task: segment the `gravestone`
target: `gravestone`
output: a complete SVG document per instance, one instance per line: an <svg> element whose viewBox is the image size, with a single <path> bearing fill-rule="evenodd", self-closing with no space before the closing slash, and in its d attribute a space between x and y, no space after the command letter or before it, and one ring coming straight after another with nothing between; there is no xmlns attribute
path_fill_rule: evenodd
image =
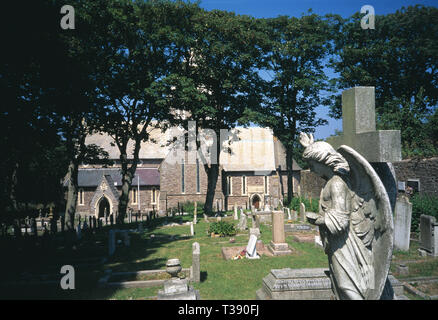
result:
<svg viewBox="0 0 438 320"><path fill-rule="evenodd" d="M192 245L192 273L192 278L193 282L200 282L200 246L198 242L194 242Z"/></svg>
<svg viewBox="0 0 438 320"><path fill-rule="evenodd" d="M112 226L114 222L114 218L113 214L110 214L110 225Z"/></svg>
<svg viewBox="0 0 438 320"><path fill-rule="evenodd" d="M93 229L94 228L93 223L93 221L92 216L90 216L88 217L89 223L88 222L90 229Z"/></svg>
<svg viewBox="0 0 438 320"><path fill-rule="evenodd" d="M257 236L253 235L251 235L246 248L246 258L251 259L259 259L260 257L257 253L256 246L257 240Z"/></svg>
<svg viewBox="0 0 438 320"><path fill-rule="evenodd" d="M306 220L306 216L305 211L306 213L305 204L301 202L300 205L300 220L303 222L307 221Z"/></svg>
<svg viewBox="0 0 438 320"><path fill-rule="evenodd" d="M420 215L420 250L425 251L427 255L438 256L438 224L435 217L430 216L426 215Z"/></svg>
<svg viewBox="0 0 438 320"><path fill-rule="evenodd" d="M193 238L194 235L194 227L193 222L190 222L190 233Z"/></svg>
<svg viewBox="0 0 438 320"><path fill-rule="evenodd" d="M272 269L270 273L262 280L262 287L256 293L256 300L335 300L336 296L333 291L331 282L329 269L321 268L313 268L297 269L285 268L283 269ZM403 284L391 275L388 275L388 281L393 289L389 294L393 300L404 294Z"/></svg>
<svg viewBox="0 0 438 320"><path fill-rule="evenodd" d="M251 228L249 229L249 233L250 235L254 235L258 238L260 238L260 229L257 227L253 228Z"/></svg>
<svg viewBox="0 0 438 320"><path fill-rule="evenodd" d="M238 224L237 226L238 230L243 231L247 229L247 218L246 214L242 211L241 212L240 219Z"/></svg>
<svg viewBox="0 0 438 320"><path fill-rule="evenodd" d="M128 232L126 231L124 231L123 234L123 238L124 246L126 247L130 247L130 237Z"/></svg>
<svg viewBox="0 0 438 320"><path fill-rule="evenodd" d="M331 144L335 149L342 145L346 145L352 148L361 154L371 165L379 176L388 194L392 209L394 211L397 194L397 186L395 173L392 162L401 161L401 139L399 130L376 130L375 99L375 87L355 87L342 92L342 104L343 134L339 136L328 138L327 142Z"/></svg>
<svg viewBox="0 0 438 320"><path fill-rule="evenodd" d="M288 220L292 220L290 209L291 208L286 208L288 216Z"/></svg>
<svg viewBox="0 0 438 320"><path fill-rule="evenodd" d="M239 218L238 219L237 205L234 205L234 220L238 220Z"/></svg>
<svg viewBox="0 0 438 320"><path fill-rule="evenodd" d="M397 199L395 208L394 229L394 248L404 251L409 251L410 237L411 224L412 214L412 204L406 196L402 196Z"/></svg>
<svg viewBox="0 0 438 320"><path fill-rule="evenodd" d="M268 247L269 250L274 256L291 254L292 252L289 247L285 240L284 221L284 215L283 211L272 211L272 230L273 238Z"/></svg>
<svg viewBox="0 0 438 320"><path fill-rule="evenodd" d="M195 200L194 207L194 215L193 224L197 224L197 203Z"/></svg>
<svg viewBox="0 0 438 320"><path fill-rule="evenodd" d="M206 214L203 214L204 222L208 222L208 218Z"/></svg>
<svg viewBox="0 0 438 320"><path fill-rule="evenodd" d="M113 230L109 230L108 243L108 255L111 256L114 254L115 250L115 231Z"/></svg>
<svg viewBox="0 0 438 320"><path fill-rule="evenodd" d="M172 277L172 278L164 282L164 289L158 291L157 300L199 300L199 292L188 285L188 279L181 279L177 277L177 273L182 270L179 259L169 259L166 265L166 270Z"/></svg>
<svg viewBox="0 0 438 320"><path fill-rule="evenodd" d="M97 221L98 225L98 229L101 229L103 225L103 221L102 218L99 218Z"/></svg>
<svg viewBox="0 0 438 320"><path fill-rule="evenodd" d="M80 223L78 223L76 232L77 236L77 239L80 240L81 240L82 237L81 232L82 232Z"/></svg>
<svg viewBox="0 0 438 320"><path fill-rule="evenodd" d="M97 229L98 228L97 224L97 220L95 216L94 215L92 220L93 222L93 229Z"/></svg>

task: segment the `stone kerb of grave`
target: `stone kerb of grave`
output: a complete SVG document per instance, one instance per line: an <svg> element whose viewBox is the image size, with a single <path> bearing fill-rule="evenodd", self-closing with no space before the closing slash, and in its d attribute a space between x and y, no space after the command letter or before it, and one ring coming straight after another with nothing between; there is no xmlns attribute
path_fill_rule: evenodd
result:
<svg viewBox="0 0 438 320"><path fill-rule="evenodd" d="M164 281L164 289L158 292L157 300L199 300L199 291L193 289L188 283L188 279L181 279L176 276L182 269L179 259L169 259L166 264L166 268L167 272L171 275L172 279Z"/></svg>

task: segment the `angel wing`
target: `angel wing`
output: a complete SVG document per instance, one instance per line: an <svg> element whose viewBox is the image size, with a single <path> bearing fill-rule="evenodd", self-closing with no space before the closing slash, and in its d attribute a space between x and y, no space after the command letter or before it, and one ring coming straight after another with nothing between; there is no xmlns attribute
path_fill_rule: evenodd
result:
<svg viewBox="0 0 438 320"><path fill-rule="evenodd" d="M374 288L370 288L368 299L380 299L388 274L392 256L393 242L393 219L390 201L384 185L375 171L365 158L353 149L347 146L343 145L336 150L348 161L350 168L350 181L352 193L352 217L351 217L353 229L357 235L367 247L372 251L374 272Z"/></svg>

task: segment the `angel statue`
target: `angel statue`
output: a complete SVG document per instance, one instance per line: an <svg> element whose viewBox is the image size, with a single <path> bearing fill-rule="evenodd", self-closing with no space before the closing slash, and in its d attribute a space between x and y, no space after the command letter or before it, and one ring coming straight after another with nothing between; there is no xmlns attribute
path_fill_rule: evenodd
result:
<svg viewBox="0 0 438 320"><path fill-rule="evenodd" d="M345 145L340 146L337 151L328 143L321 141L314 142L313 135L300 133L300 142L305 147L303 158L308 161L311 170L327 181L320 193L319 214L311 212L306 213L309 222L318 226L325 251L328 257L329 267L333 289L338 299L387 299L392 289L387 279L393 247L393 228L392 213L388 195L380 179L370 164L356 151Z"/></svg>

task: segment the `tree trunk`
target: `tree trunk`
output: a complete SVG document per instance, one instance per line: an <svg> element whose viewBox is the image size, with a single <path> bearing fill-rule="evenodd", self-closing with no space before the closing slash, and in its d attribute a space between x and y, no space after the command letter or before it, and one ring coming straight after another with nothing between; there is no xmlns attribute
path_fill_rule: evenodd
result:
<svg viewBox="0 0 438 320"><path fill-rule="evenodd" d="M16 197L16 190L18 182L17 176L18 170L19 165L17 161L14 164L13 170L12 170L10 183L9 194L9 198L13 211L16 212L18 211L18 205Z"/></svg>
<svg viewBox="0 0 438 320"><path fill-rule="evenodd" d="M293 150L291 146L287 146L286 155L287 178L287 203L288 205L292 201L293 193Z"/></svg>
<svg viewBox="0 0 438 320"><path fill-rule="evenodd" d="M68 178L69 176L68 184L67 201L65 215L67 228L70 230L74 230L74 219L76 211L77 200L78 194L78 165L76 161L70 161L68 169Z"/></svg>
<svg viewBox="0 0 438 320"><path fill-rule="evenodd" d="M124 223L124 218L125 218L129 202L129 192L131 188L133 178L136 170L138 158L138 153L139 147L134 149L134 157L132 165L128 169L128 160L126 151L126 147L122 148L120 157L122 170L122 192L120 198L119 197L118 214L117 221L120 223Z"/></svg>
<svg viewBox="0 0 438 320"><path fill-rule="evenodd" d="M208 179L207 190L206 198L204 206L204 213L211 213L212 211L215 192L218 179L219 171L219 164L211 164L209 168L207 164L205 164L204 167L206 171Z"/></svg>

